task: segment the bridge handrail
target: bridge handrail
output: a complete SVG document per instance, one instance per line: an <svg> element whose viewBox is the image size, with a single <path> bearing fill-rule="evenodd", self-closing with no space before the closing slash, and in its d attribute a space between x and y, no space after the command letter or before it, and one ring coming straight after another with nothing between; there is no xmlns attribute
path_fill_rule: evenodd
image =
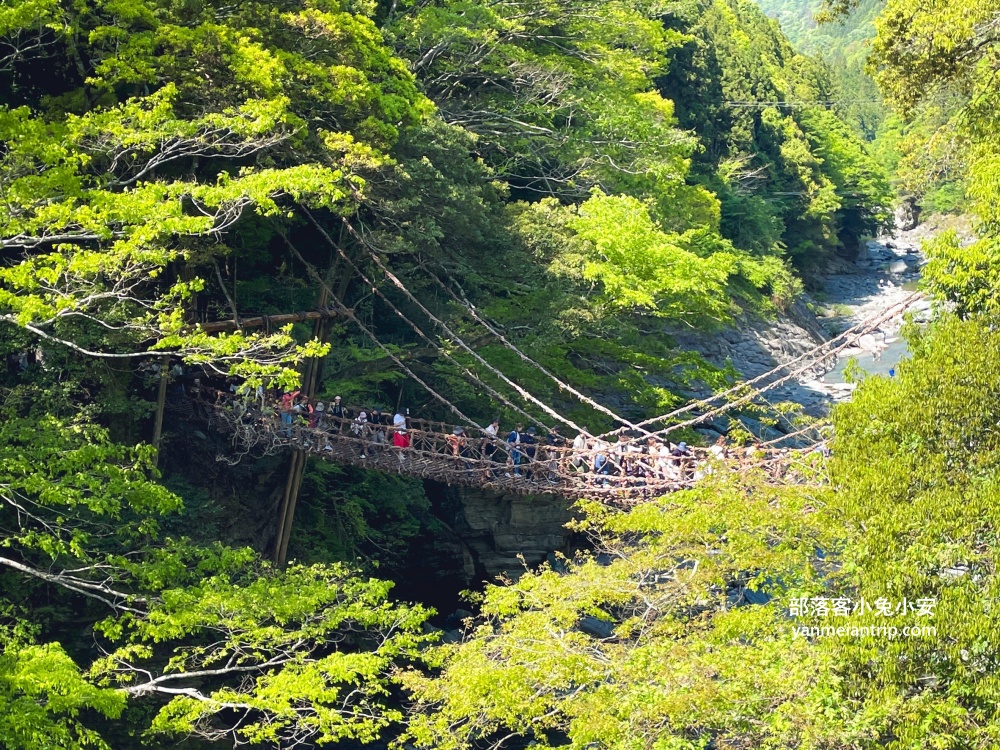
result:
<svg viewBox="0 0 1000 750"><path fill-rule="evenodd" d="M291 413L258 402L203 387L192 400L209 421L221 422L224 429L235 432L247 444L260 444L266 435L272 449L290 447L346 463L440 479L446 482L492 487L520 492L557 492L568 496L605 498L615 502L659 495L689 486L702 474L710 473L724 464L738 471L757 466L777 478L789 468L791 456L787 450L765 451L723 459L713 456L708 449L692 449L689 456L668 455L664 449L655 455L629 451L616 452L611 444L601 452L591 446L584 450L565 445L508 443L503 437L459 437L439 431L417 428L412 425L445 425L427 420L411 420L405 430L410 442L405 449L392 445L393 425L359 424L349 418L313 414L317 425L313 427L299 415L282 421L282 415ZM605 454L607 468L597 472L594 462L598 453ZM386 457L398 458L398 464Z"/></svg>

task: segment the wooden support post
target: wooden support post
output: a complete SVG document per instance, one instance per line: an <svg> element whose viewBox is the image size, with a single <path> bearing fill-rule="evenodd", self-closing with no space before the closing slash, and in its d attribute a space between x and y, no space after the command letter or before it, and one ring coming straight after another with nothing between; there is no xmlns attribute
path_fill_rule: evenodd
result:
<svg viewBox="0 0 1000 750"><path fill-rule="evenodd" d="M288 477L282 499L281 511L276 539L274 561L276 566L283 567L287 559L287 553L298 495L301 488L306 460L306 455L304 451L295 451L290 462Z"/></svg>
<svg viewBox="0 0 1000 750"><path fill-rule="evenodd" d="M301 488L307 456L305 451L297 450L293 455L279 513L277 533L276 532L274 561L276 566L281 567L285 566L298 495ZM313 396L317 384L319 373L319 361L309 360L303 373L302 386L303 393ZM324 342L327 334L326 321L331 314L309 314L311 319L315 319L314 336ZM317 308L326 312L329 302L329 283L324 283L319 295ZM332 275L333 266L329 271Z"/></svg>
<svg viewBox="0 0 1000 750"><path fill-rule="evenodd" d="M240 330L267 326L280 327L289 323L302 322L313 320L322 320L341 315L340 310L321 307L320 309L300 312L267 316L258 316L247 318L242 318L237 321L232 320L207 322L200 325L200 330L209 333Z"/></svg>
<svg viewBox="0 0 1000 750"><path fill-rule="evenodd" d="M157 467L160 454L161 440L167 389L169 378L169 365L170 361L168 357L163 357L161 361L160 370L160 377L158 391L156 412L155 417L153 438L152 442L155 452L153 459L153 468Z"/></svg>

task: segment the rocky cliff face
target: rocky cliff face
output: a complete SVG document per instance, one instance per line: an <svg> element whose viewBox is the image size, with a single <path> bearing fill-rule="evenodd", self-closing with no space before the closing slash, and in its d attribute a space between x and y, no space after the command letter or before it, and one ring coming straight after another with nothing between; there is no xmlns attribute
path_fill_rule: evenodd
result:
<svg viewBox="0 0 1000 750"><path fill-rule="evenodd" d="M914 196L905 196L895 210L895 224L897 229L904 231L914 230L918 225L920 214L920 208Z"/></svg>
<svg viewBox="0 0 1000 750"><path fill-rule="evenodd" d="M437 515L463 543L464 572L470 585L504 574L516 579L523 571L525 565L535 567L554 551L571 552L576 542L573 533L565 527L573 517L570 502L564 498L550 495L523 495L494 493L462 487L451 487L427 481L426 488Z"/></svg>
<svg viewBox="0 0 1000 750"><path fill-rule="evenodd" d="M723 366L729 361L745 378L752 378L796 357L813 348L830 336L803 302L799 301L774 320L767 320L747 314L743 315L730 327L720 332L708 336L677 332L672 335L681 348L697 351L709 361L718 366Z"/></svg>

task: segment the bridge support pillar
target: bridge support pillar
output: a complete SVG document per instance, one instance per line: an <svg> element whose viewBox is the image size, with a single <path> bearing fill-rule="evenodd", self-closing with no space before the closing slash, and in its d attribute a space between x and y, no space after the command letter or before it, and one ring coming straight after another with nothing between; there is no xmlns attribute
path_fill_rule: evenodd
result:
<svg viewBox="0 0 1000 750"><path fill-rule="evenodd" d="M274 558L275 566L282 567L286 564L288 547L299 491L301 487L306 459L306 453L302 451L295 451L292 455L287 479L279 509L278 529L276 535Z"/></svg>
<svg viewBox="0 0 1000 750"><path fill-rule="evenodd" d="M156 468L160 455L166 396L169 377L170 358L165 356L161 359L160 367L157 403L155 415L154 431L152 443L155 449L155 453L153 459L153 467Z"/></svg>
<svg viewBox="0 0 1000 750"><path fill-rule="evenodd" d="M278 525L275 544L274 561L276 566L282 567L286 564L288 547L298 496L302 483L307 457L305 451L294 451L290 465L289 473L279 510ZM302 379L302 392L313 395L319 381L321 361L315 358L308 360ZM330 287L339 261L334 261L329 268L326 279L320 279L321 285L317 302L317 309L324 310L328 308L332 291ZM327 316L321 316L314 320L314 338L325 343L328 333ZM292 247L290 242L286 237L284 241ZM343 299L343 293L337 299Z"/></svg>

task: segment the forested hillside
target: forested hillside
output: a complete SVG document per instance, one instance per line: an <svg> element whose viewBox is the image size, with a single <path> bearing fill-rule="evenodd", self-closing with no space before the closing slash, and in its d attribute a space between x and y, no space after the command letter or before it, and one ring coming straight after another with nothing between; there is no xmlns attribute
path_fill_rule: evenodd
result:
<svg viewBox="0 0 1000 750"><path fill-rule="evenodd" d="M912 355L893 376L864 377L851 402L836 409L830 486L769 488L763 475L744 483L727 478L621 515L593 507L586 523L595 533L602 555L582 556L565 571L556 566L487 592L481 617L466 643L447 651L443 676L409 676L407 683L421 700L407 735L419 746L467 748L504 733L559 747L988 748L996 746L1000 722L995 665L1000 652L995 616L997 519L997 283L1000 266L996 194L1000 163L994 61L999 43L992 4L890 1L880 18L873 48L876 79L889 105L903 114L951 99L946 111L962 158L981 237L967 248L951 233L930 244L925 289L941 306L932 326L909 328ZM591 638L580 623L587 614L614 622L613 638ZM829 637L793 631L802 620L832 628ZM901 628L933 623L934 634L906 634ZM887 637L878 629L891 623L901 637Z"/></svg>
<svg viewBox="0 0 1000 750"><path fill-rule="evenodd" d="M884 0L866 0L856 4L851 13L834 17L824 0L760 0L759 5L768 16L777 20L783 32L797 49L807 54L816 56L828 64L833 81L832 98L836 101L835 110L867 140L874 141L887 114L878 89L865 70L871 40L875 34L874 21L885 5Z"/></svg>
<svg viewBox="0 0 1000 750"><path fill-rule="evenodd" d="M838 459L787 488L753 472L715 472L705 486L623 513L581 504L578 529L598 555L557 563L479 594L466 641L440 647L428 602L442 586L433 541L442 530L421 480L307 459L305 450L257 455L206 426L192 404L232 397L288 429L315 429L313 404L336 402L467 425L586 426L592 435L665 412L738 377L677 344L678 331L708 338L744 319L771 319L788 309L839 253L852 258L860 239L888 227L894 198L888 173L835 103L846 83L794 47L750 0L612 0L373 2L366 0L113 0L11 0L0 6L0 340L7 368L0 374L0 747L21 748L391 745L441 748L519 746L636 748L921 746L951 733L955 746L989 746L994 648L988 617L962 617L961 602L991 593L993 453L995 356L992 238L965 254L953 237L940 241L930 272L933 292L961 313L915 339L915 362L892 385L875 378L837 415ZM901 113L937 106L955 134L985 228L993 230L993 162L990 9L945 18L942 38L933 14L893 0L878 24L876 81ZM887 651L796 640L782 627L786 600L829 590L858 595L939 596L954 639L944 651L911 644ZM734 609L727 598L732 583L767 593L760 606ZM920 503L934 523L912 525L881 499ZM945 591L937 567L983 567ZM895 33L912 12L922 21L913 40ZM952 170L944 152L929 149L927 162ZM453 459L465 458L456 429Z"/></svg>
<svg viewBox="0 0 1000 750"><path fill-rule="evenodd" d="M964 193L964 163L954 146L956 123L951 121L951 114L962 105L962 93L953 90L925 101L914 112L886 109L879 88L866 68L876 31L876 21L885 6L884 0L865 0L855 3L825 3L820 0L759 0L758 4L769 17L776 19L795 48L826 62L829 72L834 111L870 144L869 151L883 167L894 176L894 186L899 196L929 212L959 213L967 208Z"/></svg>

